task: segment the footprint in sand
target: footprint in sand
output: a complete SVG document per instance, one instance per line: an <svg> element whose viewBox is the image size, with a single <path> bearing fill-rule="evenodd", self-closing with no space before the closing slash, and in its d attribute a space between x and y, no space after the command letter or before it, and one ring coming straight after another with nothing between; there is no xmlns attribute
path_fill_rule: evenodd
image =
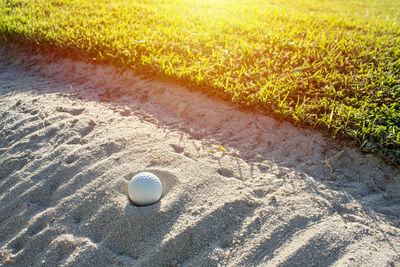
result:
<svg viewBox="0 0 400 267"><path fill-rule="evenodd" d="M19 170L23 168L27 162L27 159L23 158L11 158L7 160L6 160L0 164L0 179L1 179L6 177L13 172Z"/></svg>
<svg viewBox="0 0 400 267"><path fill-rule="evenodd" d="M27 231L28 236L33 236L37 234L47 227L47 224L49 220L45 217L42 216L34 222L29 225Z"/></svg>
<svg viewBox="0 0 400 267"><path fill-rule="evenodd" d="M14 254L15 254L20 251L24 248L28 240L26 239L29 239L25 236L23 235L16 238L12 241L11 242L10 246L12 249Z"/></svg>
<svg viewBox="0 0 400 267"><path fill-rule="evenodd" d="M73 136L66 144L71 145L82 144L86 142L81 138L83 138L91 133L95 128L97 124L95 121L91 120L87 123L87 126L78 125L79 120L77 119L76 119L71 122L71 127L77 128L77 129L79 133L79 137Z"/></svg>

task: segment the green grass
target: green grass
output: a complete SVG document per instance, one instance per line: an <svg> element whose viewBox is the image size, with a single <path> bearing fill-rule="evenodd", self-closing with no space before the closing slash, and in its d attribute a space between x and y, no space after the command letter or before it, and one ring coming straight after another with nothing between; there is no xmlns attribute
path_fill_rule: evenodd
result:
<svg viewBox="0 0 400 267"><path fill-rule="evenodd" d="M248 107L275 115L299 125L309 126L327 131L334 136L354 138L361 149L375 152L389 161L400 165L400 0L281 0L215 0L143 0L139 1L115 0L5 0L0 2L0 31L6 39L16 41L24 40L39 46L52 46L107 62L118 62L143 73L167 77Z"/></svg>

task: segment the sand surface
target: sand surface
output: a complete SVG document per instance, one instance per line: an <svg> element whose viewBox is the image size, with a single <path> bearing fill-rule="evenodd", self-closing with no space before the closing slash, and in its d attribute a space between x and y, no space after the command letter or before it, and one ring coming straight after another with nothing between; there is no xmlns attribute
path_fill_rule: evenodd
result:
<svg viewBox="0 0 400 267"><path fill-rule="evenodd" d="M372 155L359 153L356 149L345 147L313 131L295 128L290 124L263 115L241 111L225 103L168 83L146 79L130 71L103 65L40 54L34 55L2 45L0 49L0 265L9 266L288 266L400 266L400 171ZM161 201L151 206L139 207L132 204L127 197L127 184L131 177L141 171L150 171L158 175L163 184L163 195Z"/></svg>

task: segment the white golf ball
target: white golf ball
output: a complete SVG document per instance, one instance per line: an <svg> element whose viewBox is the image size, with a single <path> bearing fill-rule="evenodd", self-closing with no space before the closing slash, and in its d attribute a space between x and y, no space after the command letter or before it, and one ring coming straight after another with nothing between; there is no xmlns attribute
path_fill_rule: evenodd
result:
<svg viewBox="0 0 400 267"><path fill-rule="evenodd" d="M152 204L156 202L160 199L162 192L162 186L161 182L157 176L151 173L147 172L142 172L135 175L130 181L128 187L128 191L130 199L137 205L148 205Z"/></svg>

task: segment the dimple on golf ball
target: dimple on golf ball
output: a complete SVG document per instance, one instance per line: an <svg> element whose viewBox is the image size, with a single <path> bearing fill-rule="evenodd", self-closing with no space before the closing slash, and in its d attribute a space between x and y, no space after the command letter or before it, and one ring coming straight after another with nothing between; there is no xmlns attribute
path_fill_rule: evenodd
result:
<svg viewBox="0 0 400 267"><path fill-rule="evenodd" d="M135 175L130 181L128 185L128 193L131 200L137 205L148 205L156 203L160 199L162 192L162 185L160 179L155 175L149 172L142 172Z"/></svg>

